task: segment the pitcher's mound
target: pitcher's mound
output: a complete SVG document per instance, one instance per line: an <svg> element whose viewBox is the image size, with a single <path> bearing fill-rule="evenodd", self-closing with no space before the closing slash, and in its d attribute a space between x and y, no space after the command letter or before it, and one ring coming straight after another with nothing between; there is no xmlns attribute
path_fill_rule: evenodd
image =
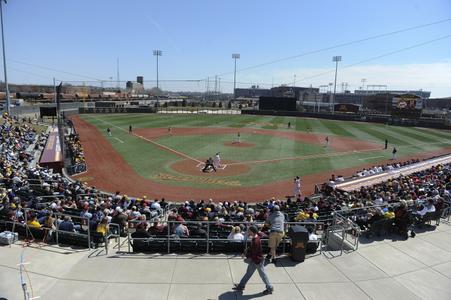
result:
<svg viewBox="0 0 451 300"><path fill-rule="evenodd" d="M251 147L255 147L255 144L243 141L239 142L239 143L236 141L232 142L226 142L225 141L224 146L231 147L244 147L242 148Z"/></svg>

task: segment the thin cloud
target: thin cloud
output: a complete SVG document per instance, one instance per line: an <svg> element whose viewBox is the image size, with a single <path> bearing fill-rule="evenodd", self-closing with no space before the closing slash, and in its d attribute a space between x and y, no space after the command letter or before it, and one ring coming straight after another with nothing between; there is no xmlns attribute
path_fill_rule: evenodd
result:
<svg viewBox="0 0 451 300"><path fill-rule="evenodd" d="M179 53L181 52L181 50L177 45L173 39L170 35L170 34L165 31L159 23L158 21L150 17L149 16L149 20L152 24L157 30L163 38L165 38L167 42L168 42L172 49Z"/></svg>
<svg viewBox="0 0 451 300"><path fill-rule="evenodd" d="M381 65L371 65L350 67L342 70L338 69L337 90L341 91L341 83L346 82L349 84L348 89L354 90L360 87L362 78L366 79L366 85L386 85L388 89L404 89L408 90L421 89L431 91L432 93L431 97L446 97L451 96L451 61L444 61L435 63L423 64ZM334 69L330 68L299 68L297 69L291 69L275 70L274 72L256 73L245 75L240 75L238 81L245 82L266 83L265 88L271 81L271 75L274 76L275 86L282 83L289 84L294 82L294 74L296 74L296 86L312 86L317 87L321 85L326 85L334 81ZM243 83L240 87L246 87ZM314 77L319 74L322 76Z"/></svg>

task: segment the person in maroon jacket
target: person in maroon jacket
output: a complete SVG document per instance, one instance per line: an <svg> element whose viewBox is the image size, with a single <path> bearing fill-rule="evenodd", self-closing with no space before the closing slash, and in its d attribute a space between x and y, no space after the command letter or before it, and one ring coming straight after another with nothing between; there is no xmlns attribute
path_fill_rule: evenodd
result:
<svg viewBox="0 0 451 300"><path fill-rule="evenodd" d="M266 290L263 291L263 295L272 294L273 290L273 287L269 281L268 277L265 271L264 264L264 260L260 237L256 226L251 226L248 230L248 235L252 240L250 248L247 249L246 256L246 262L248 262L248 266L245 274L239 283L235 285L233 289L237 291L243 291L248 281L252 276L256 269L266 286Z"/></svg>

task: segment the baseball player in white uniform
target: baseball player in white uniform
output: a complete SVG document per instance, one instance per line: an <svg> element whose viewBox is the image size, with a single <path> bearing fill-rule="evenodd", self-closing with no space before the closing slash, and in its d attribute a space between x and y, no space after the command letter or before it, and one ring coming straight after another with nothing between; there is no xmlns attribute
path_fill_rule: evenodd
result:
<svg viewBox="0 0 451 300"><path fill-rule="evenodd" d="M301 180L299 176L296 176L294 179L294 196L296 197L301 196Z"/></svg>
<svg viewBox="0 0 451 300"><path fill-rule="evenodd" d="M214 168L218 168L221 167L221 163L220 152L216 153L216 154L214 158L213 165L216 167Z"/></svg>

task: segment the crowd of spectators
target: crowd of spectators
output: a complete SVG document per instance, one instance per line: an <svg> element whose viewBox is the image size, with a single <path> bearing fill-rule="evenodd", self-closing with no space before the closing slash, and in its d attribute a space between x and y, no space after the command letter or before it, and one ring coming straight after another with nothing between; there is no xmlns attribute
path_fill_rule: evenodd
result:
<svg viewBox="0 0 451 300"><path fill-rule="evenodd" d="M72 174L80 173L86 171L86 164L84 155L84 151L78 134L76 133L70 133L72 134L65 136L65 140L71 161L72 170L74 170L70 173Z"/></svg>
<svg viewBox="0 0 451 300"><path fill-rule="evenodd" d="M369 176L374 175L380 173L387 172L414 164L418 163L421 161L418 159L413 159L406 161L402 162L390 163L385 165L381 165L373 166L369 168L365 168L356 172L352 177L353 178L357 178Z"/></svg>
<svg viewBox="0 0 451 300"><path fill-rule="evenodd" d="M321 220L330 220L332 213L338 211L343 212L364 208L364 213L351 217L364 230L378 219L399 219L403 214L403 208L413 207L414 212L420 218L428 213L440 211L451 201L451 165L438 165L429 169L409 175L404 175L386 182L351 192L346 192L333 188L325 190L319 197L288 198L283 200L274 198L254 205L241 201L230 201L215 202L211 199L207 201L189 201L170 209L170 205L164 200L128 197L117 192L113 195L107 195L83 183L70 181L60 174L38 166L31 166L34 156L26 150L44 148L46 135L38 133L28 124L3 114L0 126L0 216L4 219L23 223L27 222L29 227L74 232L84 232L86 228L80 218L87 220L90 230L104 236L108 233L109 224L114 223L119 225L120 234L124 235L130 223L136 230L133 237L147 237L154 235L170 233L178 237L203 237L207 235L205 224L199 223L190 223L190 221L213 222L212 228L227 232L225 238L232 240L244 240L246 233L246 229L250 223L257 225L263 236L268 235L268 221L270 213L276 210L281 212L287 221L315 222ZM83 161L83 151L78 136L73 135L68 138L70 149L79 160ZM369 170L368 174L401 167L418 161L412 160L405 163L374 167ZM365 208L374 206L390 206L396 203L396 207L376 208ZM310 226L309 233L313 240L316 234ZM168 208L167 221L160 219Z"/></svg>
<svg viewBox="0 0 451 300"><path fill-rule="evenodd" d="M414 164L421 162L419 159L411 159L406 161L402 162L389 163L384 165L378 165L366 168L359 170L353 174L350 178L346 178L342 175L336 175L332 174L331 177L326 185L332 187L347 180L365 177L374 175L379 174L385 172L389 172L401 168Z"/></svg>
<svg viewBox="0 0 451 300"><path fill-rule="evenodd" d="M0 125L0 216L3 220L27 223L31 228L45 228L53 231L57 228L62 231L81 232L86 230L82 225L81 217L88 221L88 225L92 231L106 234L109 223L113 222L119 224L122 235L129 221L143 221L157 218L163 214L163 209L169 204L164 200L149 200L145 197L141 198L134 198L123 195L118 192L114 195L108 195L100 192L94 187L90 187L80 182L74 182L67 179L60 174L39 166L31 167L34 157L32 151L42 149L45 145L46 134L39 134L27 123L3 114Z"/></svg>

